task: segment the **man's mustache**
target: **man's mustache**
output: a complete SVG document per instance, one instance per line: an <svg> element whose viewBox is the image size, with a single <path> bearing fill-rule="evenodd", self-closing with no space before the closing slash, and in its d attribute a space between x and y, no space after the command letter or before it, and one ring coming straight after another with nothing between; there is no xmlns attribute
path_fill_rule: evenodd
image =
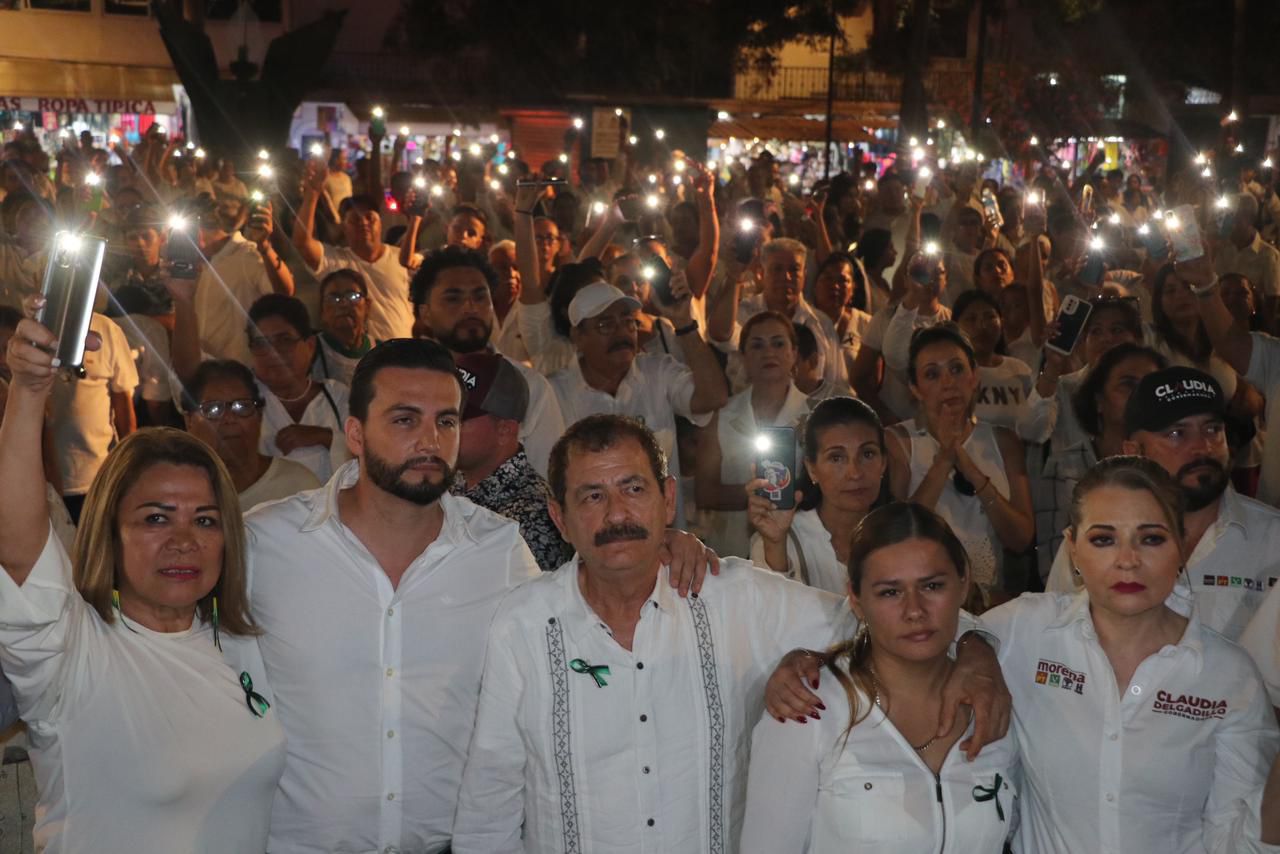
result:
<svg viewBox="0 0 1280 854"><path fill-rule="evenodd" d="M1210 467L1220 474L1226 474L1224 466L1216 460L1208 457L1203 457L1193 460L1180 468L1175 479L1179 480L1186 475L1197 468L1204 467Z"/></svg>
<svg viewBox="0 0 1280 854"><path fill-rule="evenodd" d="M607 527L597 532L594 539L594 544L598 547L617 542L635 540L647 540L650 535L647 529L637 523L622 523Z"/></svg>
<svg viewBox="0 0 1280 854"><path fill-rule="evenodd" d="M611 353L616 351L629 350L634 351L635 347L630 340L619 340L610 345L607 352Z"/></svg>

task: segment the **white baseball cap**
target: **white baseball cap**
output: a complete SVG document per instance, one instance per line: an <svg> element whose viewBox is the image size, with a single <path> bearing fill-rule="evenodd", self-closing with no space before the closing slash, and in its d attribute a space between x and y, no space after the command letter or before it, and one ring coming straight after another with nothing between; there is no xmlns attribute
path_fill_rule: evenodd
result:
<svg viewBox="0 0 1280 854"><path fill-rule="evenodd" d="M639 301L625 294L619 289L604 281L597 281L583 287L573 298L568 308L568 317L572 326L576 327L581 321L595 317L619 301L623 301L631 310L639 310L643 307Z"/></svg>

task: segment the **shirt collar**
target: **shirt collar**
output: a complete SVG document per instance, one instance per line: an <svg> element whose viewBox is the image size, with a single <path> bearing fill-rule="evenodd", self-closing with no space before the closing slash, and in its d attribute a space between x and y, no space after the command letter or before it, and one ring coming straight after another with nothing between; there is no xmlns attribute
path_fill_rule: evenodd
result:
<svg viewBox="0 0 1280 854"><path fill-rule="evenodd" d="M1248 540L1248 532L1246 508L1240 496L1232 486L1228 485L1222 496L1217 517L1214 523L1215 534L1220 536L1229 525L1239 528L1243 536Z"/></svg>
<svg viewBox="0 0 1280 854"><path fill-rule="evenodd" d="M1076 625L1084 638L1097 639L1097 633L1092 620L1087 590L1082 589L1073 596L1068 606L1056 618L1047 624L1046 629L1051 630L1065 629ZM1203 635L1202 626L1194 600L1191 598L1186 616L1188 620L1183 636L1176 645L1180 648L1185 648L1199 656L1203 655ZM1173 593L1174 597L1182 595L1179 588L1184 586L1181 578Z"/></svg>
<svg viewBox="0 0 1280 854"><path fill-rule="evenodd" d="M586 600L582 592L579 580L582 567L580 555L575 554L571 561L556 572L565 574L569 589L568 594L569 600L565 615L590 624L605 624ZM669 584L669 568L665 565L660 568L653 591L647 599L643 607L650 608L656 607L660 612L671 613L678 599L678 595Z"/></svg>
<svg viewBox="0 0 1280 854"><path fill-rule="evenodd" d="M336 524L342 525L339 514L339 495L341 491L352 488L360 478L359 459L352 459L340 466L326 484L312 495L315 502L301 529L302 533L314 531L331 521ZM438 500L444 515L444 519L439 538L455 544L468 539L475 544L478 540L468 523L463 506L458 499L446 492Z"/></svg>

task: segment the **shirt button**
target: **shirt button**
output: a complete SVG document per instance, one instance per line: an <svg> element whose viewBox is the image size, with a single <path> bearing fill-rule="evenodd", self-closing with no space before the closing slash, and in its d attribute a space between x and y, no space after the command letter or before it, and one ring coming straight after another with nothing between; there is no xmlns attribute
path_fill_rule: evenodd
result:
<svg viewBox="0 0 1280 854"><path fill-rule="evenodd" d="M1114 742L1118 740L1118 734L1116 733L1111 733L1108 737L1110 741Z"/></svg>
<svg viewBox="0 0 1280 854"><path fill-rule="evenodd" d="M395 799L395 794L390 792L387 796L387 800L390 801L394 801Z"/></svg>
<svg viewBox="0 0 1280 854"><path fill-rule="evenodd" d="M1108 803L1113 803L1115 800L1115 795L1112 793L1107 793L1105 798Z"/></svg>
<svg viewBox="0 0 1280 854"><path fill-rule="evenodd" d="M386 676L390 678L391 677L393 677L394 673L394 668L387 668L386 671Z"/></svg>
<svg viewBox="0 0 1280 854"><path fill-rule="evenodd" d="M384 850L384 854L399 854L399 850L397 847L388 845Z"/></svg>
<svg viewBox="0 0 1280 854"><path fill-rule="evenodd" d="M637 662L637 670L643 670L644 666L643 662Z"/></svg>
<svg viewBox="0 0 1280 854"><path fill-rule="evenodd" d="M645 765L642 769L642 773L646 775L650 773L650 767Z"/></svg>
<svg viewBox="0 0 1280 854"><path fill-rule="evenodd" d="M394 616L394 607L389 607L387 610L387 616L390 617Z"/></svg>
<svg viewBox="0 0 1280 854"><path fill-rule="evenodd" d="M390 730L387 733L387 737L392 740L395 736L395 732L394 730Z"/></svg>
<svg viewBox="0 0 1280 854"><path fill-rule="evenodd" d="M873 784L870 782L868 782L864 784L864 790L865 790L869 791L873 789Z"/></svg>
<svg viewBox="0 0 1280 854"><path fill-rule="evenodd" d="M1141 695L1142 691L1141 686L1135 685L1130 688L1131 693L1135 696Z"/></svg>
<svg viewBox="0 0 1280 854"><path fill-rule="evenodd" d="M647 820L647 825L652 828L655 824L655 819L651 818Z"/></svg>
<svg viewBox="0 0 1280 854"><path fill-rule="evenodd" d="M640 722L646 722L647 720L647 715L645 714L641 714L639 718Z"/></svg>

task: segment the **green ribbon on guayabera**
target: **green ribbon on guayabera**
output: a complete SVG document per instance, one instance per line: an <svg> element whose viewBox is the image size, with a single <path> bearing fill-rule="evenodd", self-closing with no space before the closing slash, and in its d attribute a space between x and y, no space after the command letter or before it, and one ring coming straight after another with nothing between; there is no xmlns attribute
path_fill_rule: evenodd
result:
<svg viewBox="0 0 1280 854"><path fill-rule="evenodd" d="M996 774L992 786L989 788L978 785L974 785L972 793L975 801L980 803L993 800L995 801L998 816L1001 822L1005 822L1005 817L1001 803L999 799L999 793L1003 785L1003 781L1000 774Z"/></svg>
<svg viewBox="0 0 1280 854"><path fill-rule="evenodd" d="M590 675L595 681L598 687L604 687L608 684L604 677L610 675L610 670L608 666L600 665L592 665L581 658L570 660L569 665L572 670L578 673Z"/></svg>
<svg viewBox="0 0 1280 854"><path fill-rule="evenodd" d="M254 715L260 718L265 717L266 712L270 707L269 702L260 694L254 691L252 679L248 672L241 672L240 677L240 684L245 693L247 706Z"/></svg>

